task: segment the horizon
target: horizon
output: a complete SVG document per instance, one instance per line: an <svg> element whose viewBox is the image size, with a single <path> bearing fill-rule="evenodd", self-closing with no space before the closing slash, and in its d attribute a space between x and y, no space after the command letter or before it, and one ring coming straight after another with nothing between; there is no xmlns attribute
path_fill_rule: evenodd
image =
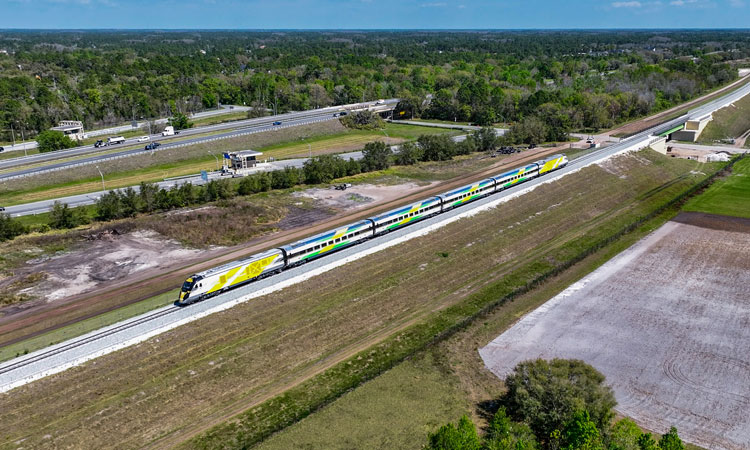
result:
<svg viewBox="0 0 750 450"><path fill-rule="evenodd" d="M0 0L5 12L0 19L0 30L11 30L168 30L321 31L341 30L364 31L407 30L463 31L484 30L634 30L747 29L748 0L667 0L621 1L575 0L560 2L552 0L482 0L449 2L440 0L352 0L282 0L271 2L260 0L247 1L187 0L179 4L171 0L134 0L127 3L115 0Z"/></svg>

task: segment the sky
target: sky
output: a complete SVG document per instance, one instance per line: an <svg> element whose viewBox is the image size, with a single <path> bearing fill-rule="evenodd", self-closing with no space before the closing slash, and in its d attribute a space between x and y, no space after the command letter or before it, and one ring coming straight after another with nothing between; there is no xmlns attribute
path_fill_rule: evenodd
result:
<svg viewBox="0 0 750 450"><path fill-rule="evenodd" d="M0 28L83 29L87 28L102 29L518 29L637 28L746 28L750 26L750 0L432 0L107 0L0 0Z"/></svg>

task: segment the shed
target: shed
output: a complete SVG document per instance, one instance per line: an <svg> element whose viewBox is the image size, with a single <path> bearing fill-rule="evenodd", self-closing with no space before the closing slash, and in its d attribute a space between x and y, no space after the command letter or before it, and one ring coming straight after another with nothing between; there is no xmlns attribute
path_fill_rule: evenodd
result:
<svg viewBox="0 0 750 450"><path fill-rule="evenodd" d="M255 168L258 163L258 157L263 153L251 150L246 150L242 151L224 153L224 165L225 169L236 171L240 171Z"/></svg>

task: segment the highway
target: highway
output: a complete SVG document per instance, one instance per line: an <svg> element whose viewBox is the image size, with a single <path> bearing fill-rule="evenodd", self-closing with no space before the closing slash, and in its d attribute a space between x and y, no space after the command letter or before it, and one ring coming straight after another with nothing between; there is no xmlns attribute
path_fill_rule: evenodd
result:
<svg viewBox="0 0 750 450"><path fill-rule="evenodd" d="M158 309L50 347L24 355L0 364L0 392L4 392L32 381L70 368L89 360L143 341L153 336L251 299L303 281L308 278L401 242L414 238L483 209L498 205L507 198L516 195L580 169L617 153L634 149L635 140L644 148L648 143L650 134L632 138L621 143L591 153L574 160L565 168L424 220L382 236L375 237L361 244L346 248L331 255L314 260L310 262L188 307L180 308L170 305Z"/></svg>
<svg viewBox="0 0 750 450"><path fill-rule="evenodd" d="M71 207L76 207L94 204L103 195L110 190L100 191L51 199L11 206L7 206L5 213L13 217L45 213L52 209L53 204L57 201L67 204ZM280 160L260 165L258 172L265 171L282 170L287 167L301 168L308 158L296 158L290 159ZM182 184L189 183L196 185L201 185L207 182L202 179L200 175L196 175L171 179L155 183L161 188L169 189ZM347 159L352 158L358 160L362 158L361 150L337 155ZM231 177L223 176L218 172L210 172L208 175L208 181L224 178L229 178ZM135 184L132 188L137 192L139 191L139 186ZM119 188L114 191L122 191L128 188Z"/></svg>
<svg viewBox="0 0 750 450"><path fill-rule="evenodd" d="M350 111L365 109L390 109L398 103L398 99L388 99L381 105L370 102L330 107L300 112L289 113L231 122L184 130L177 136L162 137L161 135L151 135L149 142L167 141L192 135L209 133L226 130L232 130L225 133L162 144L156 151L239 136L247 134L334 119L333 114L343 109ZM120 146L125 147L135 145L139 147L119 152L93 156L14 171L8 171L0 174L0 181L7 180L83 164L87 164L151 152L144 149L147 142L138 142L136 138L132 138L114 146L96 148L90 145L63 150L3 160L0 160L0 170L74 157L111 150ZM281 126L274 126L272 122L281 122Z"/></svg>

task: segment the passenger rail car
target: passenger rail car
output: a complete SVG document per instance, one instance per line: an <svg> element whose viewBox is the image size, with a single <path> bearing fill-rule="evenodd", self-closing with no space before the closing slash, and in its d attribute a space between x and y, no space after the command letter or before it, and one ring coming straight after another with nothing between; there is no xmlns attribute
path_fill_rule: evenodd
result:
<svg viewBox="0 0 750 450"><path fill-rule="evenodd" d="M569 160L563 155L555 155L536 162L442 194L389 211L379 215L332 230L277 248L192 275L184 282L175 305L184 306L306 262L335 252L341 249L410 224L423 219L463 205L566 166Z"/></svg>

